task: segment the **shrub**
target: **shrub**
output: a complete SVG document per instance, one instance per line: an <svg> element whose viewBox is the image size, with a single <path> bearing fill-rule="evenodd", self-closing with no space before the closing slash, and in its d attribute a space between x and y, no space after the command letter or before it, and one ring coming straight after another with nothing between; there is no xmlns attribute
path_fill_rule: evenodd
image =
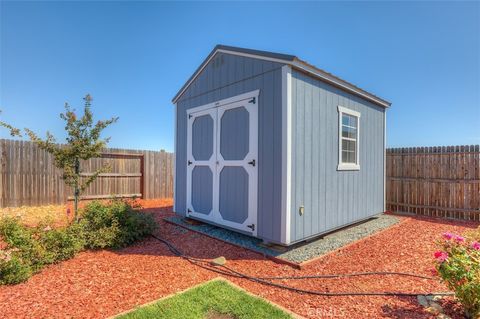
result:
<svg viewBox="0 0 480 319"><path fill-rule="evenodd" d="M114 200L109 203L93 202L87 205L82 212L82 217L80 223L82 227L87 247L92 249L109 247L114 248L118 248L127 246L138 240L147 236L155 231L156 225L155 221L151 215L135 211L129 203L119 200Z"/></svg>
<svg viewBox="0 0 480 319"><path fill-rule="evenodd" d="M18 251L17 255L21 259L23 264L28 265L34 271L41 269L46 262L46 250L41 246L39 241L35 238L37 233L35 229L30 229L20 224L18 220L13 218L3 218L0 223L0 235L8 245L9 248L14 248Z"/></svg>
<svg viewBox="0 0 480 319"><path fill-rule="evenodd" d="M32 274L32 270L30 266L25 264L22 259L16 256L12 256L9 251L0 251L0 285L9 284L15 284L26 281Z"/></svg>
<svg viewBox="0 0 480 319"><path fill-rule="evenodd" d="M442 240L438 242L441 249L434 254L436 261L436 269L438 273L447 286L454 291L457 298L463 305L467 316L473 318L480 317L480 243L474 240L468 240L461 236L449 233L445 233Z"/></svg>
<svg viewBox="0 0 480 319"><path fill-rule="evenodd" d="M131 205L118 199L106 204L94 201L85 207L82 218L79 223L74 223L64 228L55 229L45 224L32 228L28 228L19 223L18 219L10 218L4 218L0 220L0 236L8 246L5 250L0 250L0 284L15 284L26 280L34 273L39 271L46 265L72 258L77 253L85 248L117 248L124 247L152 233L156 227L156 223L151 215L135 211Z"/></svg>
<svg viewBox="0 0 480 319"><path fill-rule="evenodd" d="M85 245L83 238L78 236L77 236L76 232L68 229L53 229L47 230L42 232L39 239L41 246L46 250L44 261L45 264L55 263L56 262L72 258L77 253L83 249Z"/></svg>

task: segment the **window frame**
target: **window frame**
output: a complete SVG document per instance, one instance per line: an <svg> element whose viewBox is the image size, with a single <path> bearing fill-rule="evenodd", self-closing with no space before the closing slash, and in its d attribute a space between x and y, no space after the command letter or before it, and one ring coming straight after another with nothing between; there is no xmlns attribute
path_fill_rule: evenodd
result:
<svg viewBox="0 0 480 319"><path fill-rule="evenodd" d="M338 108L338 163L337 170L341 171L346 170L360 170L359 154L360 136L360 123L361 113L341 106L339 104ZM342 162L342 143L343 139L342 132L342 118L344 114L352 116L357 118L356 138L355 151L355 163L346 163Z"/></svg>

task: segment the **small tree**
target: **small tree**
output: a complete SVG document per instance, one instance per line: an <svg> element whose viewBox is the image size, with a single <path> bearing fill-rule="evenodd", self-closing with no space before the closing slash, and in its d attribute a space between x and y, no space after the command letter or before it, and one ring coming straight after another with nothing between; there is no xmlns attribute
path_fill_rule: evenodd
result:
<svg viewBox="0 0 480 319"><path fill-rule="evenodd" d="M65 130L67 131L66 145L60 145L56 143L56 139L47 130L46 139L42 139L29 129L25 129L31 140L40 148L46 151L54 156L56 166L63 170L63 178L66 184L74 189L74 215L75 221L78 221L78 204L80 195L100 174L109 170L109 165L104 166L85 179L81 178L80 160L86 160L99 156L101 151L107 144L110 138L101 139L100 134L106 127L118 120L118 117L103 121L98 121L94 126L93 121L93 115L90 108L92 99L90 95L84 96L84 113L82 117L78 118L74 110L65 102L65 113L60 113L60 118L66 122Z"/></svg>
<svg viewBox="0 0 480 319"><path fill-rule="evenodd" d="M21 137L20 130L10 125L9 124L2 121L0 121L0 127L3 127L9 130L12 137L17 136ZM0 112L1 114L1 109Z"/></svg>

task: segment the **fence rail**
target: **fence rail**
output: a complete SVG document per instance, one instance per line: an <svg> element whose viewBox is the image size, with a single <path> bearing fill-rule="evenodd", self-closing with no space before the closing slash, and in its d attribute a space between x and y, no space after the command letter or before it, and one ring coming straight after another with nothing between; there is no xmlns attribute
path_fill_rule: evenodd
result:
<svg viewBox="0 0 480 319"><path fill-rule="evenodd" d="M83 199L97 199L109 197L113 195L120 197L164 198L173 197L173 168L174 154L163 151L158 151L131 150L110 148L104 150L101 156L81 163L82 177L86 178L99 168L106 164L111 165L111 171L100 175L88 188L83 195ZM13 207L25 205L32 206L52 204L63 204L73 196L72 190L63 183L61 171L54 166L54 160L52 156L39 148L32 142L0 139L0 207Z"/></svg>
<svg viewBox="0 0 480 319"><path fill-rule="evenodd" d="M469 146L454 146L387 149L386 158L386 187L387 209L393 211L401 211L430 216L480 221L480 148L478 144Z"/></svg>

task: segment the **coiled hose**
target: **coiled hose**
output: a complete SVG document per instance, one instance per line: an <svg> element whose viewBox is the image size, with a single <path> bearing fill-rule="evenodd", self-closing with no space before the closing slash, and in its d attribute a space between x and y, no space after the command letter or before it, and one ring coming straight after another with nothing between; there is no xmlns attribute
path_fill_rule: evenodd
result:
<svg viewBox="0 0 480 319"><path fill-rule="evenodd" d="M186 255L168 241L153 234L152 237L166 245L172 253L187 260L191 263L202 268L227 276L242 278L255 282L270 286L288 290L300 293L331 297L338 296L400 296L415 297L419 295L432 296L449 296L454 294L450 292L441 292L427 293L421 292L417 293L395 292L325 292L298 288L270 281L268 280L297 280L321 278L329 279L327 278L351 277L373 275L393 275L406 276L430 280L436 280L436 278L432 277L402 272L364 272L345 274L313 275L299 276L260 277L256 277L248 275L233 269L227 266L223 265L216 266L206 265L207 261ZM221 266L224 270L216 268Z"/></svg>

